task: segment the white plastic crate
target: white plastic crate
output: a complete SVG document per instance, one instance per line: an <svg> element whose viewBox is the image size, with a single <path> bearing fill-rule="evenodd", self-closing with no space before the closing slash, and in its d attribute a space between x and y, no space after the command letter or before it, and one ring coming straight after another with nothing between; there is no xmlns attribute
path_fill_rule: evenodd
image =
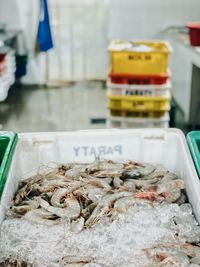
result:
<svg viewBox="0 0 200 267"><path fill-rule="evenodd" d="M13 84L15 80L14 75L14 73L7 73L3 74L0 78L0 102L4 101L7 97L8 93L9 90L11 85Z"/></svg>
<svg viewBox="0 0 200 267"><path fill-rule="evenodd" d="M24 179L45 169L49 166L55 166L55 163L78 162L90 162L94 160L95 155L99 155L107 159L111 159L117 161L124 161L130 159L142 162L146 162L154 164L162 164L171 171L176 173L185 181L187 194L197 219L200 223L200 182L195 169L184 135L180 130L172 129L146 129L124 130L116 130L93 130L73 132L45 133L31 133L19 134L19 140L16 147L4 190L0 204L0 224L4 218L6 210L9 206L13 195L17 188L19 179Z"/></svg>
<svg viewBox="0 0 200 267"><path fill-rule="evenodd" d="M4 101L7 98L10 87L15 81L15 73L16 67L14 53L12 50L6 55L5 62L5 67L3 72L0 77L0 102Z"/></svg>
<svg viewBox="0 0 200 267"><path fill-rule="evenodd" d="M16 69L16 64L14 52L12 50L6 55L5 62L5 72L11 74L11 73L14 74Z"/></svg>
<svg viewBox="0 0 200 267"><path fill-rule="evenodd" d="M150 128L168 128L169 126L169 114L167 111L166 113L163 117L159 118L140 118L122 117L112 116L108 115L107 117L107 121L106 122L107 128Z"/></svg>
<svg viewBox="0 0 200 267"><path fill-rule="evenodd" d="M169 82L163 85L136 85L120 84L116 84L109 82L108 80L107 85L109 92L109 94L114 95L131 95L150 96L164 96L168 95L171 90L171 83Z"/></svg>

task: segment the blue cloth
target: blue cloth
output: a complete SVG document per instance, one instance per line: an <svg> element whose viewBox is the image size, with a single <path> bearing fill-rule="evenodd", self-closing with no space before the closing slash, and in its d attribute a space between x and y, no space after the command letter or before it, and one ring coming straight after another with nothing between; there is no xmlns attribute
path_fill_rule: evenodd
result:
<svg viewBox="0 0 200 267"><path fill-rule="evenodd" d="M40 11L39 24L38 28L37 39L38 47L41 52L45 52L52 48L53 48L53 43L50 24L49 18L48 5L47 0L40 0Z"/></svg>

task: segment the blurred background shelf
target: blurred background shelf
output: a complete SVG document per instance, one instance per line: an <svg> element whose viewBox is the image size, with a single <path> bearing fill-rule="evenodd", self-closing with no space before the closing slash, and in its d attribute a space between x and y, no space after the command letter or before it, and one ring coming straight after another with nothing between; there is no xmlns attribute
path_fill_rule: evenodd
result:
<svg viewBox="0 0 200 267"><path fill-rule="evenodd" d="M101 1L95 0L74 1L52 0L47 0L49 17L49 22L44 31L43 37L48 36L50 30L53 43L48 50L40 49L41 41L38 34L41 23L44 27L43 16L39 17L41 0L36 1L16 0L0 1L0 46L10 50L13 54L15 62L9 74L2 77L2 64L0 68L0 87L8 88L0 91L0 123L3 130L7 127L11 130L26 130L26 128L39 131L59 129L68 130L83 128L106 128L107 109L106 88L105 84L108 77L109 68L107 47L112 40L126 40L130 41L139 40L164 40L168 42L174 51L170 56L169 65L170 72L167 71L160 76L144 76L144 71L138 76L123 75L110 73L112 83L139 83L140 85L162 83L170 79L172 99L170 102L171 108L169 112L169 126L178 127L185 131L200 128L200 94L199 90L200 64L200 48L190 46L187 23L200 21L200 0L182 1L177 0L171 1L149 0L105 0ZM135 87L134 94L140 94ZM10 81L5 87L5 80ZM148 90L144 90L144 93L150 94ZM132 93L129 87L127 92ZM162 89L158 94L162 95ZM110 90L114 93L114 88Z"/></svg>

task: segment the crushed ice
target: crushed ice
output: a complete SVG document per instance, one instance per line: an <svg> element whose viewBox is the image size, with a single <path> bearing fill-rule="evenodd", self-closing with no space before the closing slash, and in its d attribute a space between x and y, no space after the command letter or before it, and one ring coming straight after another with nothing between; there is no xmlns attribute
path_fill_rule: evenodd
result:
<svg viewBox="0 0 200 267"><path fill-rule="evenodd" d="M103 218L100 222L90 229L86 229L79 233L71 233L68 221L62 221L59 225L50 226L35 224L24 219L8 218L4 221L1 227L0 246L0 260L9 256L21 259L34 264L34 266L56 266L67 266L64 261L64 258L71 257L83 257L91 259L91 263L84 264L86 267L99 266L122 266L126 267L130 266L139 267L144 266L148 264L148 260L143 251L144 248L152 247L154 245L163 242L185 242L200 236L200 228L193 216L191 207L188 203L181 206L174 204L155 204L153 205L146 204L142 205L137 205L130 207L126 214L111 222L108 218Z"/></svg>

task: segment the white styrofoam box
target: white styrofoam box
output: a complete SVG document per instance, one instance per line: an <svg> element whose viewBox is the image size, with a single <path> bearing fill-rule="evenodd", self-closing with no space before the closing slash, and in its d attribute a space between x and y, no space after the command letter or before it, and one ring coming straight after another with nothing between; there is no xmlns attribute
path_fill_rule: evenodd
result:
<svg viewBox="0 0 200 267"><path fill-rule="evenodd" d="M164 96L168 95L171 88L172 87L170 82L165 83L167 84L159 85L138 85L120 84L115 84L108 80L107 85L107 86L109 90L109 94L114 95L133 95L152 96Z"/></svg>
<svg viewBox="0 0 200 267"><path fill-rule="evenodd" d="M159 118L141 118L123 117L113 116L109 115L107 116L107 120L106 122L107 128L168 128L169 126L169 114L167 111L166 113L163 117Z"/></svg>
<svg viewBox="0 0 200 267"><path fill-rule="evenodd" d="M19 134L19 140L17 144L11 164L0 205L0 224L4 218L6 210L9 206L14 193L16 191L19 179L25 179L35 174L59 163L74 162L92 162L96 155L117 161L133 160L155 164L162 164L167 168L181 177L185 182L187 194L197 219L200 223L200 182L195 169L184 135L180 130L174 129L148 129L120 130L113 129L109 130L89 130L73 132L41 133L25 133Z"/></svg>

